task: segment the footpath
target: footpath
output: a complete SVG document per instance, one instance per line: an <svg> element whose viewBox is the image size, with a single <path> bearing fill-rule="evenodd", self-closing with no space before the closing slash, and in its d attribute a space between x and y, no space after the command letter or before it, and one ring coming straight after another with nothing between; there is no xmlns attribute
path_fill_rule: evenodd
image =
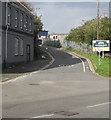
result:
<svg viewBox="0 0 111 120"><path fill-rule="evenodd" d="M41 68L45 67L46 65L50 63L51 59L40 59L42 60L37 60L27 63L25 63L18 65L15 66L15 65L12 66L2 70L2 82L4 82L14 78L18 78L17 77L29 74L29 73L41 70ZM45 56L49 58L49 57L46 53Z"/></svg>

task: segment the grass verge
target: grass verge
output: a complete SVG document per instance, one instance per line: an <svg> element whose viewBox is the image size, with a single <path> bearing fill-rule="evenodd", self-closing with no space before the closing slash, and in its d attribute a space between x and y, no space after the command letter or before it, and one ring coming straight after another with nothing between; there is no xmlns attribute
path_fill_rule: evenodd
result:
<svg viewBox="0 0 111 120"><path fill-rule="evenodd" d="M63 48L63 49L71 51L83 56L87 58L91 61L96 73L97 73L102 76L110 78L108 77L111 77L111 69L110 71L111 65L111 59L109 58L101 58L100 61L100 66L98 60L98 55L94 54L89 54L82 52L80 52L71 48Z"/></svg>

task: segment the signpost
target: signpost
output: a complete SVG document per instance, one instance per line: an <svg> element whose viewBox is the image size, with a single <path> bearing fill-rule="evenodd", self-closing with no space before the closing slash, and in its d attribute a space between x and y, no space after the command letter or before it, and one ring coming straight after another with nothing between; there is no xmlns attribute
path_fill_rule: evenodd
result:
<svg viewBox="0 0 111 120"><path fill-rule="evenodd" d="M93 40L93 51L95 51L99 52L99 66L100 64L100 54L102 50L103 52L106 51L110 51L110 40Z"/></svg>
<svg viewBox="0 0 111 120"><path fill-rule="evenodd" d="M101 51L110 51L110 41L108 40L93 40L93 51L98 51L98 49Z"/></svg>

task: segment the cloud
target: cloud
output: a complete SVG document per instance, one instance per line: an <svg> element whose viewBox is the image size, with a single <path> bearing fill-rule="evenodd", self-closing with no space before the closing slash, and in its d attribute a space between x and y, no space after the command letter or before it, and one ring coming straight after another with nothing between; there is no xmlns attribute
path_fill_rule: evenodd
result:
<svg viewBox="0 0 111 120"><path fill-rule="evenodd" d="M26 0L29 2L95 2L97 0ZM101 2L110 2L110 0L98 0Z"/></svg>
<svg viewBox="0 0 111 120"><path fill-rule="evenodd" d="M42 9L38 10L38 15L42 15L42 19L44 26L44 28L49 30L52 34L52 32L61 33L67 33L71 30L70 29L78 26L84 23L81 21L84 20L86 21L92 19L96 17L96 2L91 3L89 2L84 2L86 3L81 2L75 3L77 2L67 2L69 3L61 2L57 2L59 3L53 2L48 2L44 3L31 3L36 7L40 8ZM100 8L101 6L100 10L100 14L102 14L103 10L103 9L107 9L108 12L108 3L101 3Z"/></svg>

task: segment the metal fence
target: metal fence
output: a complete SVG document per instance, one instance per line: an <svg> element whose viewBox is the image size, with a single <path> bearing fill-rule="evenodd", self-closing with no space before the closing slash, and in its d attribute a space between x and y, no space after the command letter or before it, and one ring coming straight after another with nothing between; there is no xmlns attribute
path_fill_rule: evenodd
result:
<svg viewBox="0 0 111 120"><path fill-rule="evenodd" d="M71 48L77 50L81 52L89 53L93 53L93 50L91 45L84 43L78 43L73 41L61 40L60 39L61 46L65 48Z"/></svg>

